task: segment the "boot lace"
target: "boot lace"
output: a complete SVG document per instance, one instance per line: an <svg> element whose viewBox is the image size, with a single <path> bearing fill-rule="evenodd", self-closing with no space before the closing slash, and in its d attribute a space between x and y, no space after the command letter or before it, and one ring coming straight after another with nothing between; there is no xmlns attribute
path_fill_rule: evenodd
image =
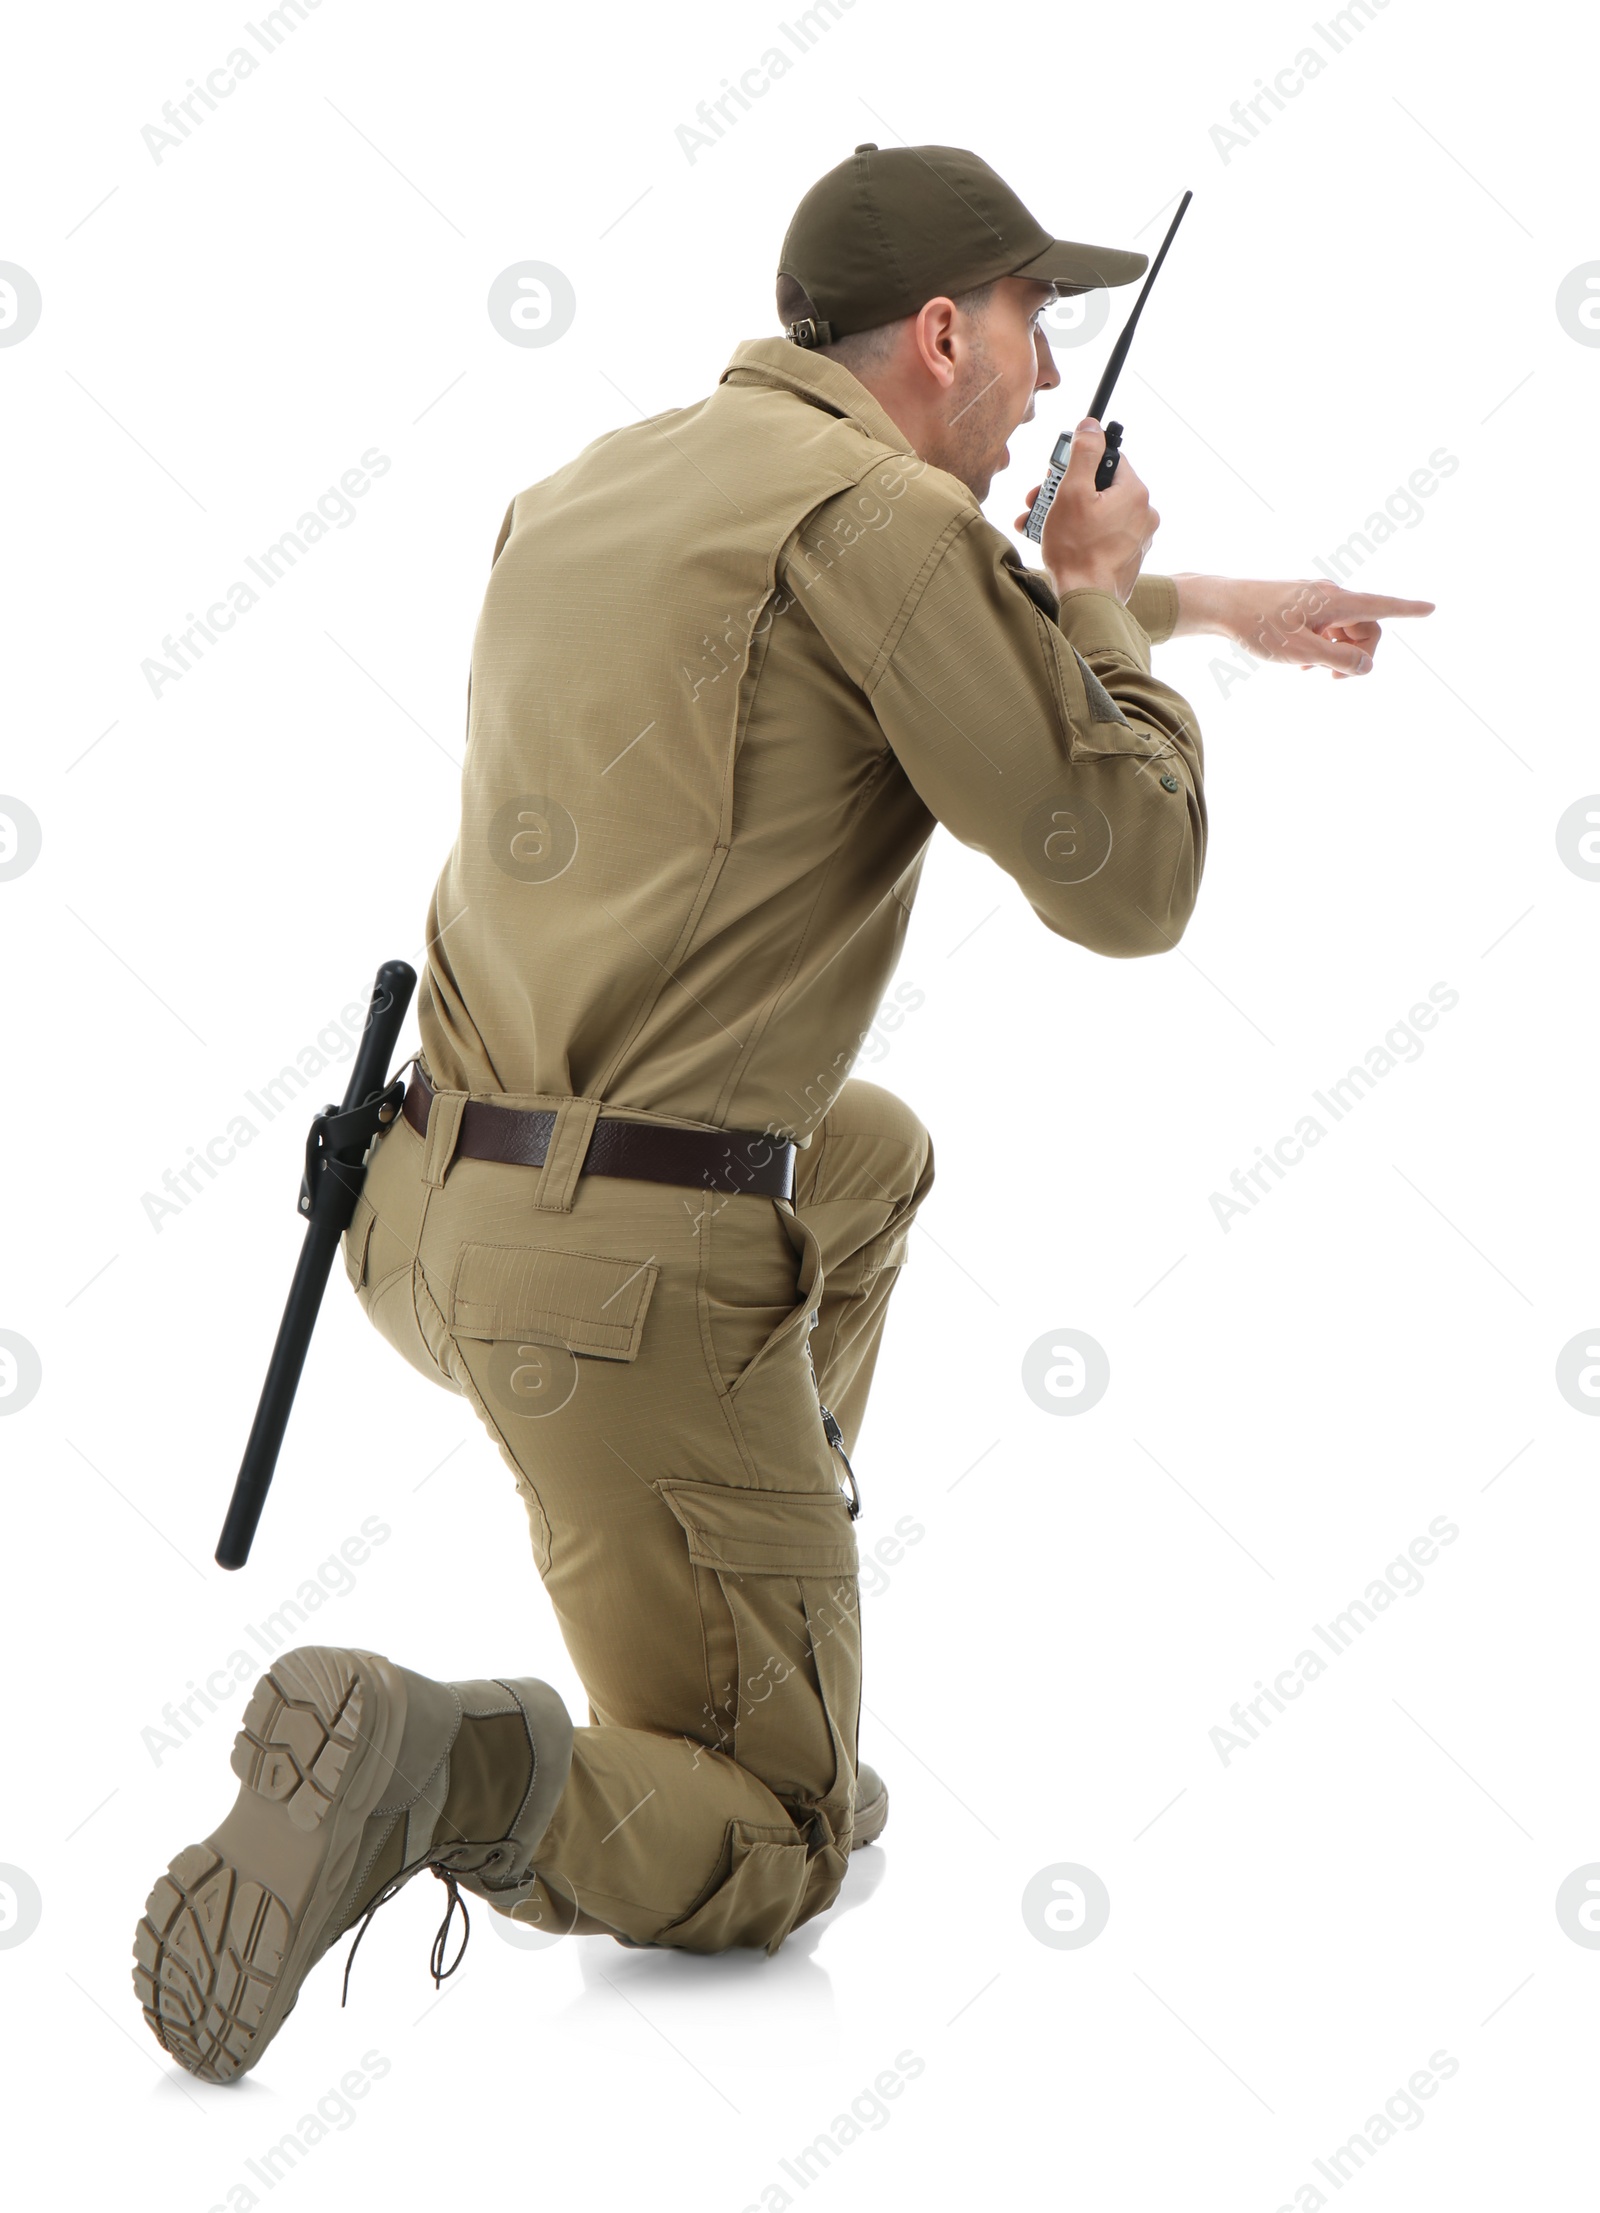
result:
<svg viewBox="0 0 1600 2213"><path fill-rule="evenodd" d="M470 1914L460 1891L456 1870L438 1864L426 1855L400 1869L376 1896L365 1911L347 1955L342 1986L341 2008L346 2004L351 1971L358 1948L377 1912L396 1895L410 1877L426 1866L444 1884L447 1892L447 1908L430 1950L429 1969L437 1989L462 1963L470 1935ZM448 1966L444 1964L452 1924L458 1909L464 1924L455 1956Z"/></svg>

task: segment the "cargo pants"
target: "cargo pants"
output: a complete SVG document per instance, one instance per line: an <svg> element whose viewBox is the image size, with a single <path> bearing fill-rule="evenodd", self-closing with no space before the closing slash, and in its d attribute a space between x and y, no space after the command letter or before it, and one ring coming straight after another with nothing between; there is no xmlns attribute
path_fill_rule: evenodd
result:
<svg viewBox="0 0 1600 2213"><path fill-rule="evenodd" d="M853 1449L910 1223L933 1178L931 1143L916 1116L879 1086L847 1081L798 1153L794 1201L579 1174L594 1102L498 1094L495 1103L558 1112L543 1168L474 1160L454 1151L465 1092L436 1091L425 1137L400 1117L377 1138L345 1247L346 1269L367 1317L417 1371L469 1400L512 1470L526 1510L535 1560L589 1704L589 1725L577 1727L570 1777L514 1916L552 1932L600 1933L693 1951L779 1946L789 1931L834 1900L848 1860L855 1802L862 1659L856 1547L840 1459L823 1432L819 1393ZM484 1654L490 1674L520 1672L517 1652Z"/></svg>

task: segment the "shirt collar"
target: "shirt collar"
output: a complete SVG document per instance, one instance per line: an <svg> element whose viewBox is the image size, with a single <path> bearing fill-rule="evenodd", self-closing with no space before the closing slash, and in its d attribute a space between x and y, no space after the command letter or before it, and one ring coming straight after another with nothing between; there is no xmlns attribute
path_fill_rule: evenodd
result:
<svg viewBox="0 0 1600 2213"><path fill-rule="evenodd" d="M908 437L871 393L840 363L782 337L766 337L740 343L718 382L754 382L791 391L807 401L859 423L872 437L897 452L912 452Z"/></svg>

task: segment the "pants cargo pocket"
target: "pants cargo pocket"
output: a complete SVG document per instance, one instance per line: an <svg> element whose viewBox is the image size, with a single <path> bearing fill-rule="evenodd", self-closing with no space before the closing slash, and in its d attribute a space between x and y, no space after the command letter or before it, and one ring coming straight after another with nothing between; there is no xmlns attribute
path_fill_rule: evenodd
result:
<svg viewBox="0 0 1600 2213"><path fill-rule="evenodd" d="M729 1868L705 1902L684 1918L663 1928L654 1941L660 1945L707 1954L743 1946L775 1952L796 1922L807 1888L808 1867L805 1840L791 1828L781 1831L734 1819L729 1823L724 1855Z"/></svg>
<svg viewBox="0 0 1600 2213"><path fill-rule="evenodd" d="M860 1699L861 1647L856 1542L845 1501L837 1491L781 1491L663 1480L658 1490L685 1532L697 1580L703 1636L720 1747L768 1786L804 1824L820 1814L825 1844L845 1823L854 1782Z"/></svg>
<svg viewBox="0 0 1600 2213"><path fill-rule="evenodd" d="M658 1268L651 1260L529 1246L471 1242L461 1245L441 1307L447 1334L443 1355L515 1475L529 1515L533 1549L542 1576L552 1565L550 1525L532 1475L542 1447L555 1435L541 1426L558 1418L580 1391L585 1361L632 1362L637 1356Z"/></svg>

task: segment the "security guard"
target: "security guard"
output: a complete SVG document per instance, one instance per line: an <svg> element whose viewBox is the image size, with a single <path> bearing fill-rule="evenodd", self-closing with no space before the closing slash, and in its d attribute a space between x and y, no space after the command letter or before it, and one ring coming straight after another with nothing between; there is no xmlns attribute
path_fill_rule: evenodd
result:
<svg viewBox="0 0 1600 2213"><path fill-rule="evenodd" d="M1269 656L1364 673L1383 613L1427 610L1330 588L1140 576L1158 519L1130 463L1098 494L1099 425L1082 423L1043 538L1044 573L1027 570L979 506L1036 394L1059 381L1037 315L1052 297L1136 279L1144 256L1054 239L985 163L959 149L862 146L801 201L779 259L780 336L743 343L708 398L607 435L513 502L500 532L473 655L460 832L431 902L419 1054L401 1115L377 1141L344 1250L369 1319L420 1374L470 1401L516 1477L538 1566L589 1702L585 1726L534 1678L436 1684L366 1650L299 1649L272 1665L235 1743L236 1808L158 1882L137 1935L135 1983L160 2042L194 2074L224 2082L255 2063L321 1953L424 1865L526 1923L693 1951L777 1946L836 1896L850 1850L882 1830L888 1796L856 1754L861 1680L853 1448L908 1232L933 1175L929 1136L903 1103L849 1073L891 976L936 821L1012 875L1049 931L1111 957L1158 953L1177 943L1197 898L1206 833L1200 736L1190 706L1150 672L1150 645L1185 627L1227 629Z"/></svg>

